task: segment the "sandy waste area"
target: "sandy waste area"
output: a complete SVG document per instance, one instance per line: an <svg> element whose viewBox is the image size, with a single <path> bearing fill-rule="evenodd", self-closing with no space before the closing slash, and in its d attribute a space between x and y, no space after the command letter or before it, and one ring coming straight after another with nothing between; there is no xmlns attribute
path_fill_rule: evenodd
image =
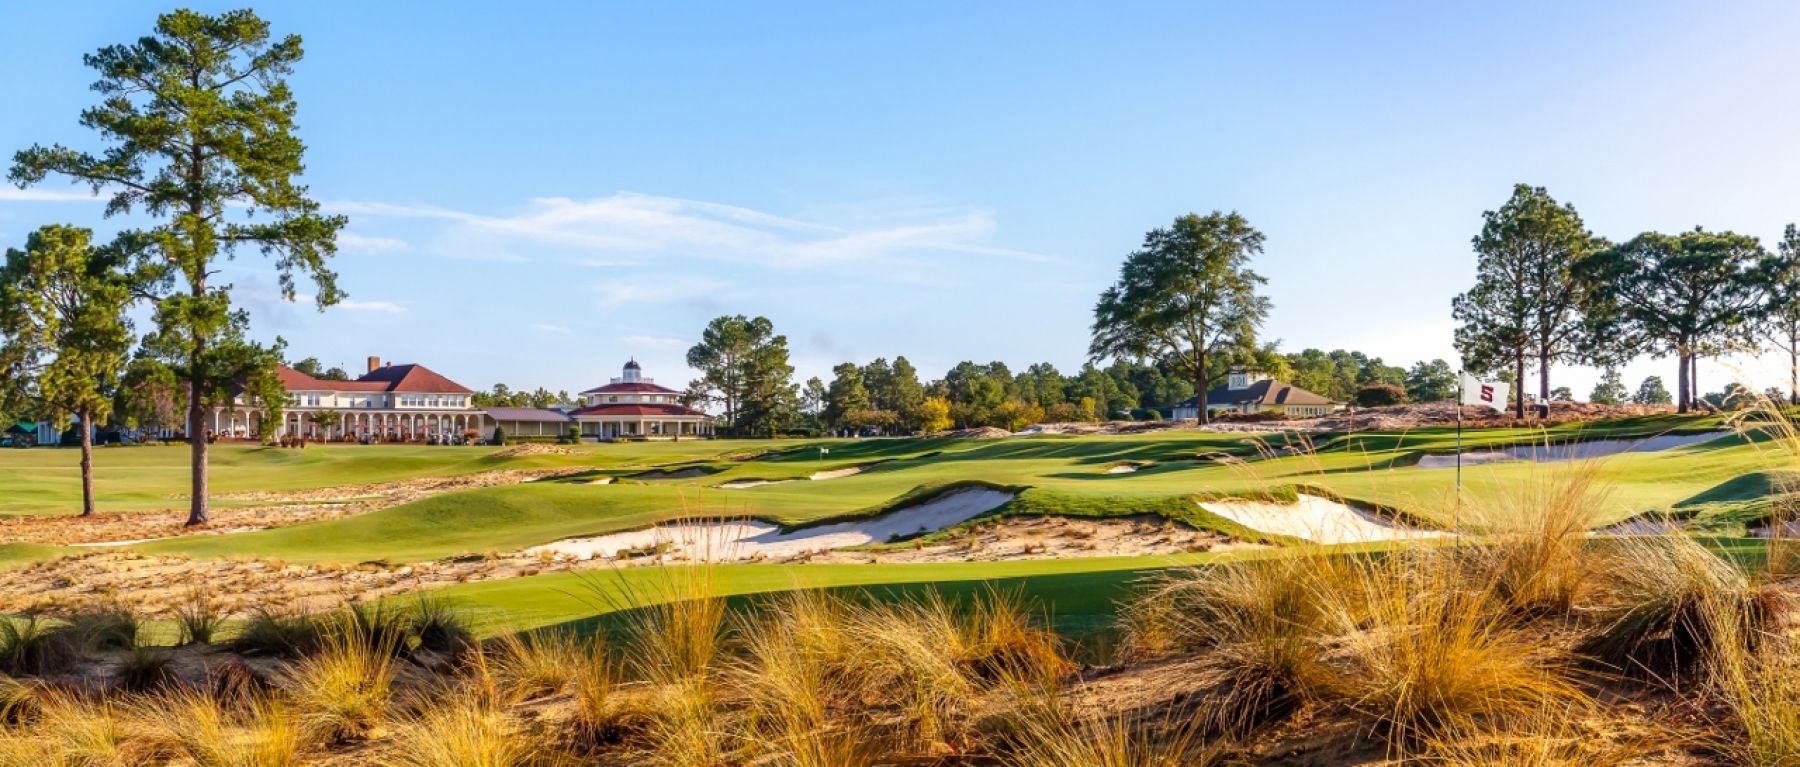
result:
<svg viewBox="0 0 1800 767"><path fill-rule="evenodd" d="M1664 435L1637 440L1599 440L1554 444L1539 444L1469 451L1462 453L1462 465L1468 466L1511 461L1530 461L1542 463L1589 460L1626 453L1662 451L1706 443L1734 434L1728 430L1687 435ZM1457 464L1456 455L1426 455L1415 465L1419 468L1450 468Z"/></svg>
<svg viewBox="0 0 1800 767"><path fill-rule="evenodd" d="M940 530L966 521L1001 506L1012 499L1014 494L988 489L968 489L947 493L931 500L871 518L814 526L783 532L777 525L756 520L670 523L640 530L583 538L567 539L528 549L527 554L571 555L580 559L630 558L640 552L655 552L692 561L734 561L784 559L803 554L877 543L915 534Z"/></svg>
<svg viewBox="0 0 1800 767"><path fill-rule="evenodd" d="M1258 531L1329 544L1366 542L1443 536L1444 532L1405 527L1335 500L1314 495L1300 494L1297 503L1291 504L1270 501L1238 500L1199 501L1202 509Z"/></svg>

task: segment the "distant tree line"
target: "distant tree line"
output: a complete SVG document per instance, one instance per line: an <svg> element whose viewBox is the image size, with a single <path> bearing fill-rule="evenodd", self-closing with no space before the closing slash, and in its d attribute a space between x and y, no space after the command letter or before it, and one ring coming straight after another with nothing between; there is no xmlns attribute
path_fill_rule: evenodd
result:
<svg viewBox="0 0 1800 767"><path fill-rule="evenodd" d="M566 390L553 392L541 387L533 391L514 391L504 383L497 383L489 390L476 392L470 396L470 403L477 407L516 407L545 409L576 404L576 400L572 398Z"/></svg>

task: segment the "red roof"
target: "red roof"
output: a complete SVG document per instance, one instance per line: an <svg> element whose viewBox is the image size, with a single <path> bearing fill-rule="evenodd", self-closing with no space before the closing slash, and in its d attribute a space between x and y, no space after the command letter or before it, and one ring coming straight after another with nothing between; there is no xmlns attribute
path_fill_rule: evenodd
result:
<svg viewBox="0 0 1800 767"><path fill-rule="evenodd" d="M701 412L681 405L671 404L618 403L593 406L573 411L572 416L706 416Z"/></svg>
<svg viewBox="0 0 1800 767"><path fill-rule="evenodd" d="M343 381L319 379L279 364L276 373L287 391L352 391L471 394L470 390L421 365L405 364L384 366L354 381Z"/></svg>
<svg viewBox="0 0 1800 767"><path fill-rule="evenodd" d="M384 366L359 378L358 382L388 382L388 390L395 392L413 392L473 394L472 391L421 365L415 364L401 364Z"/></svg>
<svg viewBox="0 0 1800 767"><path fill-rule="evenodd" d="M669 393L680 393L675 390L651 383L643 382L617 382L583 391L582 394L636 392Z"/></svg>

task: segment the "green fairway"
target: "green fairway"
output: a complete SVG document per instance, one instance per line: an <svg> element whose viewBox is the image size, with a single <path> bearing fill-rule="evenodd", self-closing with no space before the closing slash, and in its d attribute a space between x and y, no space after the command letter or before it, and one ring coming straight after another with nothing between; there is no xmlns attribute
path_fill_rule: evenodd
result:
<svg viewBox="0 0 1800 767"><path fill-rule="evenodd" d="M561 538L618 531L678 518L755 516L786 525L879 512L905 496L949 483L975 481L1027 491L1009 510L1045 514L1112 515L1159 513L1180 518L1194 496L1289 494L1297 487L1313 487L1353 500L1395 508L1429 522L1448 523L1455 471L1413 467L1419 456L1453 449L1453 430L1319 437L1315 453L1222 463L1212 459L1224 453L1252 459L1286 439L1180 430L1124 436L1023 437L1000 440L869 440L832 443L823 460L812 444L759 460L725 461L717 457L741 443L700 443L676 452L666 444L589 446L579 459L595 471L580 477L451 493L361 516L254 533L163 541L139 546L144 551L211 556L250 553L300 561L409 561L520 548ZM1596 479L1607 488L1602 521L1650 511L1670 511L1693 516L1746 503L1743 476L1779 466L1786 458L1729 436L1718 441L1664 451L1620 454L1594 463ZM1716 419L1661 417L1546 430L1491 430L1467 434L1466 447L1570 441L1601 437L1642 437L1674 429L1701 431L1719 428ZM1464 468L1465 502L1499 499L1573 466L1517 461ZM668 468L704 469L706 473L683 479L630 479L658 461ZM807 481L814 472L864 466L862 473L826 481ZM748 479L793 479L746 489L720 489L722 483ZM1141 466L1133 473L1109 474L1106 469L1124 461ZM599 476L618 477L614 484L591 484Z"/></svg>
<svg viewBox="0 0 1800 767"><path fill-rule="evenodd" d="M712 592L719 596L740 596L805 588L883 587L906 593L909 585L932 584L951 595L974 593L987 588L1018 589L1024 596L1037 601L1059 621L1074 627L1109 621L1117 601L1131 592L1130 584L1149 574L1172 567L1210 562L1233 555L1193 554L1174 557L1045 560L925 564L824 565L722 565L710 569ZM673 577L667 569L646 567L543 575L446 587L431 593L464 610L484 633L523 630L578 623L606 613L661 601L672 589Z"/></svg>
<svg viewBox="0 0 1800 767"><path fill-rule="evenodd" d="M1196 499L1220 496L1291 496L1301 489L1392 508L1427 524L1448 523L1456 473L1452 468L1418 468L1419 457L1454 451L1455 430L1441 429L1301 436L1174 430L1125 435L1037 436L996 439L886 439L797 441L706 441L581 445L575 453L500 457L494 448L331 446L295 451L227 445L215 453L214 482L222 494L242 490L294 490L502 469L570 468L569 477L451 492L356 516L249 533L164 539L130 547L143 553L211 557L262 556L292 562L413 562L517 550L554 540L638 528L673 519L754 516L789 526L879 513L972 483L1018 493L999 513L1099 517L1158 514L1244 539L1283 542L1202 511ZM1733 534L1768 509L1800 468L1784 451L1733 436L1701 444L1576 463L1503 462L1464 467L1464 506L1534 503L1529 491L1577 468L1591 471L1601 493L1601 521L1660 510ZM1115 557L910 564L734 564L711 568L716 593L738 599L796 588L866 589L878 599L930 590L957 598L998 586L1040 602L1062 630L1103 641L1119 602L1146 573L1243 554L1192 554L1175 557ZM548 574L450 586L434 592L464 607L489 632L579 624L656 595L671 576L663 567ZM103 505L174 510L186 480L185 451L152 447L103 450L99 464ZM1655 417L1551 428L1470 430L1465 449L1717 431L1720 421L1709 417ZM0 481L18 481L27 489L0 500L9 513L57 513L74 501L73 450L0 451ZM39 561L80 549L0 543L0 567ZM1748 563L1761 557L1762 542L1719 537L1711 544ZM748 479L773 482L734 490L720 486Z"/></svg>
<svg viewBox="0 0 1800 767"><path fill-rule="evenodd" d="M221 495L250 491L290 491L432 477L463 475L492 470L573 467L645 468L666 463L718 458L733 453L763 449L764 442L689 441L633 444L622 450L610 445L583 445L577 455L534 455L510 458L493 455L505 448L402 445L317 444L299 450L236 444L213 445L210 455L212 492ZM95 449L95 486L101 512L117 512L184 509L189 483L189 451L185 445L146 445ZM72 448L0 449L0 516L23 514L65 514L80 511L79 452Z"/></svg>

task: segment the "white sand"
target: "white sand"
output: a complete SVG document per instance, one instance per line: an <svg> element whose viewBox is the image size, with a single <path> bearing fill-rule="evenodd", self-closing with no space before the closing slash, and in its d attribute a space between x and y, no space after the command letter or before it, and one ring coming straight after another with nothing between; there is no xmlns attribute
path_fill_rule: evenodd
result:
<svg viewBox="0 0 1800 767"><path fill-rule="evenodd" d="M595 479L578 481L574 484L589 485L607 485L611 484L615 481L615 477L604 477Z"/></svg>
<svg viewBox="0 0 1800 767"><path fill-rule="evenodd" d="M1732 434L1730 430L1688 435L1664 435L1638 440L1600 440L1547 445L1540 444L1471 451L1463 454L1462 464L1468 466L1505 461L1521 460L1539 462L1553 462L1595 459L1628 452L1653 452L1706 443ZM1447 468L1456 466L1456 455L1426 455L1417 464L1417 468Z"/></svg>
<svg viewBox="0 0 1800 767"><path fill-rule="evenodd" d="M585 538L565 539L526 550L529 555L547 552L584 558L614 559L621 551L648 550L668 543L670 559L733 561L760 559L783 559L802 554L888 541L894 537L934 531L959 524L1003 505L1015 496L1011 493L981 488L953 491L924 503L870 518L816 526L784 533L775 525L757 520L668 524L640 530Z"/></svg>
<svg viewBox="0 0 1800 767"><path fill-rule="evenodd" d="M1407 528L1337 501L1313 495L1300 494L1295 504L1247 500L1204 501L1199 504L1202 509L1259 531L1330 544L1442 536L1442 532Z"/></svg>
<svg viewBox="0 0 1800 767"><path fill-rule="evenodd" d="M721 489L744 489L774 484L780 484L792 481L790 480L747 479L739 479L726 482L716 486Z"/></svg>
<svg viewBox="0 0 1800 767"><path fill-rule="evenodd" d="M1120 464L1109 468L1104 472L1107 474L1120 474L1136 472L1140 467L1136 464Z"/></svg>
<svg viewBox="0 0 1800 767"><path fill-rule="evenodd" d="M817 481L829 480L851 476L862 473L866 467L857 466L839 469L816 472L809 477L810 480Z"/></svg>

